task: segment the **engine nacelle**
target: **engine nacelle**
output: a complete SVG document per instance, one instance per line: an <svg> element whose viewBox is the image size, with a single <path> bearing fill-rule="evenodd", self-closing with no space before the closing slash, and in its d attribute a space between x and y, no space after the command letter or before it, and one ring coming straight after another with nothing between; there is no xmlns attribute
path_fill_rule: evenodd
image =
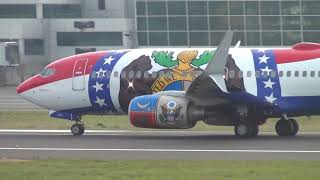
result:
<svg viewBox="0 0 320 180"><path fill-rule="evenodd" d="M132 100L129 106L129 116L131 124L137 127L148 128L171 129L185 129L194 127L197 121L204 117L204 111L201 110L192 105L192 103L180 93L169 95L164 93L162 94L157 94L140 96L133 99Z"/></svg>

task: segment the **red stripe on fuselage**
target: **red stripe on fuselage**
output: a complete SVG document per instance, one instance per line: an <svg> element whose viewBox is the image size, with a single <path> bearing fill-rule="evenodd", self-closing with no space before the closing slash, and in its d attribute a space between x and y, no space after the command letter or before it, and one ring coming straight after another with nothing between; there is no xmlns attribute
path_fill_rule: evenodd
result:
<svg viewBox="0 0 320 180"><path fill-rule="evenodd" d="M303 61L320 58L320 49L312 50L304 50L286 49L276 49L274 50L275 60L277 64L280 64L289 63Z"/></svg>
<svg viewBox="0 0 320 180"><path fill-rule="evenodd" d="M46 78L42 77L39 75L37 75L28 79L18 86L17 91L18 94L31 89L37 87L57 81L59 81L65 79L72 78L73 76L73 72L75 64L75 62L79 59L88 59L88 61L84 75L90 74L94 66L99 59L106 55L107 51L102 51L98 52L95 52L76 55L64 58L56 61L45 67L55 69L55 74Z"/></svg>

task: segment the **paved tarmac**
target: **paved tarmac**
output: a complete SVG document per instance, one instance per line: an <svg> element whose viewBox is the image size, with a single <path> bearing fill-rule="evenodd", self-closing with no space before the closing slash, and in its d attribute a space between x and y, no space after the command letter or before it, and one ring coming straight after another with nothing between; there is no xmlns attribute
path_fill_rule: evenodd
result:
<svg viewBox="0 0 320 180"><path fill-rule="evenodd" d="M320 133L302 133L295 137L279 137L273 133L263 133L259 137L252 139L238 139L230 132L177 131L144 131L140 132L134 131L91 131L82 136L73 136L67 131L16 131L0 130L0 158L30 159L35 158L45 159L49 158L66 159L95 159L99 160L114 159L195 159L206 160L210 159L225 160L281 160L285 159L306 160L320 160Z"/></svg>
<svg viewBox="0 0 320 180"><path fill-rule="evenodd" d="M18 95L16 93L16 87L14 86L7 86L5 87L0 87L0 112L11 111L44 111L46 110L29 102L24 99Z"/></svg>

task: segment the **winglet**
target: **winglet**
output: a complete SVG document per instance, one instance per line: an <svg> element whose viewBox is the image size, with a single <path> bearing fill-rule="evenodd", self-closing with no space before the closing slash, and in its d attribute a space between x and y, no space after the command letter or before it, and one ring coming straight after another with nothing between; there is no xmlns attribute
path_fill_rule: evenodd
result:
<svg viewBox="0 0 320 180"><path fill-rule="evenodd" d="M223 39L220 43L214 55L207 65L206 70L207 71L209 75L214 74L224 74L224 71L228 56L229 49L231 46L233 35L233 31L227 31Z"/></svg>
<svg viewBox="0 0 320 180"><path fill-rule="evenodd" d="M229 49L231 46L233 35L233 31L227 31L223 39L220 43L214 55L210 61L209 62L205 70L202 75L205 76L209 76L215 83L219 88L221 90L226 93L228 93L225 82L224 78L225 74L225 68L229 54ZM191 84L188 89L187 91L187 95L189 95L192 91L193 93L193 88L197 87L198 82L193 82L195 81L199 81L197 77Z"/></svg>
<svg viewBox="0 0 320 180"><path fill-rule="evenodd" d="M234 48L239 48L241 44L241 41L238 41Z"/></svg>

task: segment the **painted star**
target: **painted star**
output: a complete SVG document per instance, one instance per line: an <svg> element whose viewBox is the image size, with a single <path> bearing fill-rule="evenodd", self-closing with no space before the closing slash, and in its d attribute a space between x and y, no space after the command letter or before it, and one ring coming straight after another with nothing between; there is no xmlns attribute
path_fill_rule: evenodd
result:
<svg viewBox="0 0 320 180"><path fill-rule="evenodd" d="M268 81L263 81L263 82L265 85L264 89L265 88L269 88L273 89L273 84L274 86L275 82L272 82L270 78Z"/></svg>
<svg viewBox="0 0 320 180"><path fill-rule="evenodd" d="M267 57L266 55L261 56L263 57L259 57L260 61L259 64L264 63L268 64L267 63L267 60L271 57Z"/></svg>
<svg viewBox="0 0 320 180"><path fill-rule="evenodd" d="M265 49L259 49L258 52L262 52L265 53Z"/></svg>
<svg viewBox="0 0 320 180"><path fill-rule="evenodd" d="M97 81L96 84L97 85L91 86L96 89L96 92L100 91L98 90L103 90L102 85L103 87L103 84L99 84Z"/></svg>
<svg viewBox="0 0 320 180"><path fill-rule="evenodd" d="M128 88L131 88L129 87L134 88L133 86L133 82L128 81Z"/></svg>
<svg viewBox="0 0 320 180"><path fill-rule="evenodd" d="M100 107L106 106L105 101L105 99L101 99L98 97L95 98L98 100L94 101L94 102L98 104L99 104Z"/></svg>
<svg viewBox="0 0 320 180"><path fill-rule="evenodd" d="M261 70L261 71L266 72L267 72L268 76L272 70L268 68L270 67L266 66L266 68L262 69Z"/></svg>
<svg viewBox="0 0 320 180"><path fill-rule="evenodd" d="M104 61L104 65L107 64L109 64L109 66L114 59L111 55L110 57L104 59L105 63Z"/></svg>
<svg viewBox="0 0 320 180"><path fill-rule="evenodd" d="M273 97L273 93L272 92L270 96L265 96L266 100L271 103L272 103L276 100L278 99Z"/></svg>
<svg viewBox="0 0 320 180"><path fill-rule="evenodd" d="M102 77L104 77L106 72L106 70L103 70L101 67L100 70L96 72L98 78L100 78L101 73L102 73Z"/></svg>

